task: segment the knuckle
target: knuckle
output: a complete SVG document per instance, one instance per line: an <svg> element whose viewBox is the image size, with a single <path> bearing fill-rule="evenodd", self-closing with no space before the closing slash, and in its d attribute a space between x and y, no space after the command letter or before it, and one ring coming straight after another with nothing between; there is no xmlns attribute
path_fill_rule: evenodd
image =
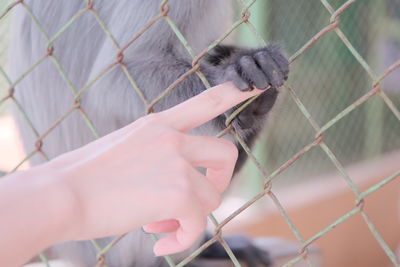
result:
<svg viewBox="0 0 400 267"><path fill-rule="evenodd" d="M239 74L237 74L236 66L233 64L230 65L225 69L224 76L228 78L229 79L233 78L231 77L235 77Z"/></svg>
<svg viewBox="0 0 400 267"><path fill-rule="evenodd" d="M210 212L214 211L215 210L220 206L221 202L221 197L218 195L216 195L212 200L211 202L210 200L210 210L211 208Z"/></svg>
<svg viewBox="0 0 400 267"><path fill-rule="evenodd" d="M185 205L187 202L187 195L182 194L180 191L175 188L170 190L166 193L164 193L172 207L171 207L174 211L179 213L185 209Z"/></svg>
<svg viewBox="0 0 400 267"><path fill-rule="evenodd" d="M182 135L178 132L171 129L163 129L162 134L161 132L159 138L158 136L158 141L160 142L162 146L168 149L174 150L178 150L181 148L183 140Z"/></svg>
<svg viewBox="0 0 400 267"><path fill-rule="evenodd" d="M252 57L248 56L244 56L239 59L239 64L244 67L247 68L253 65L254 65L254 61Z"/></svg>
<svg viewBox="0 0 400 267"><path fill-rule="evenodd" d="M259 51L254 54L254 57L257 59L265 59L269 57L269 53L265 50L261 50L263 51Z"/></svg>
<svg viewBox="0 0 400 267"><path fill-rule="evenodd" d="M236 145L230 141L226 139L221 138L221 143L223 143L225 145L226 153L229 153L229 155L233 155L237 157L239 152L238 153L238 149Z"/></svg>
<svg viewBox="0 0 400 267"><path fill-rule="evenodd" d="M186 209L188 204L190 204L193 197L193 195L185 186L181 185L175 187L173 191L172 189L169 195L169 199L173 202L175 207L174 208L179 211L182 211Z"/></svg>
<svg viewBox="0 0 400 267"><path fill-rule="evenodd" d="M190 182L186 173L186 170L181 171L177 171L175 168L176 164L173 168L174 170L169 177L168 185L169 185L166 189L167 192L169 196L178 201L179 200L180 201L187 200L191 196L192 186Z"/></svg>

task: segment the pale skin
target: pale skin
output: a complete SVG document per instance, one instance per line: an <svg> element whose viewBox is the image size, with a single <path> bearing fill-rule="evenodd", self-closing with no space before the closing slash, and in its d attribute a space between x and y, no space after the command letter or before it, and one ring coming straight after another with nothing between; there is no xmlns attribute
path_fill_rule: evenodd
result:
<svg viewBox="0 0 400 267"><path fill-rule="evenodd" d="M188 131L201 125L250 97L263 92L257 89L250 92L240 92L231 82L214 87L168 110L143 117L129 125L97 140L81 148L62 155L43 165L9 175L0 181L0 266L20 266L37 253L56 243L71 240L84 240L125 233L140 227L150 233L169 233L154 244L154 253L159 256L180 252L190 247L201 235L205 229L207 216L219 206L222 194L230 183L238 152L234 144L227 140L211 137L188 135ZM198 171L196 167L207 168L206 176Z"/></svg>

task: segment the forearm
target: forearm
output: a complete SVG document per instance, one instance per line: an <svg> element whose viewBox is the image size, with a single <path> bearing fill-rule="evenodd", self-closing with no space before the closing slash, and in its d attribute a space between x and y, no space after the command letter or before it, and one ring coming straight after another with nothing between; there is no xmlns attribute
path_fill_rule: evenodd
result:
<svg viewBox="0 0 400 267"><path fill-rule="evenodd" d="M46 164L27 171L19 172L0 180L0 211L1 215L0 224L0 266L19 266L27 261L34 255L47 248L52 244L63 241L68 238L70 222L71 201L71 197L67 191L62 186L57 177L51 177L49 173L55 174L50 169L52 165Z"/></svg>
<svg viewBox="0 0 400 267"><path fill-rule="evenodd" d="M155 255L165 255L179 252L190 247L199 237L206 227L206 215L217 208L220 202L220 195L228 186L237 157L237 149L231 142L213 137L189 135L185 133L199 126L259 92L240 92L228 83L207 90L199 95L166 111L141 118L135 122L74 151L64 154L50 162L24 172L15 173L0 181L0 266L20 266L32 256L53 244L64 241L89 239L125 233L142 226L152 233L170 233L157 242L154 248ZM206 176L197 171L195 167L207 168Z"/></svg>

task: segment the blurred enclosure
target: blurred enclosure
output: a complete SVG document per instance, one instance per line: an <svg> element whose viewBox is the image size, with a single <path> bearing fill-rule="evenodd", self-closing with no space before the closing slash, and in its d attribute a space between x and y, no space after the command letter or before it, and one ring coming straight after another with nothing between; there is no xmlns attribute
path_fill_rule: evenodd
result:
<svg viewBox="0 0 400 267"><path fill-rule="evenodd" d="M357 60L334 32L330 31L291 65L290 83L305 106L319 125L323 125L356 100L371 90L373 81ZM328 130L324 135L324 140L343 165L347 166L356 162L377 157L400 148L400 122L379 97L374 96ZM340 28L377 75L383 73L391 64L400 59L400 0L365 0L357 1L340 16ZM290 57L329 22L330 14L319 0L266 0L256 2L250 10L251 14L250 19L264 39L282 43ZM290 96L285 98L283 103L271 122L256 151L258 157L269 171L277 169L295 153L313 140L315 133ZM306 179L332 171L336 168L321 149L313 149L280 175L274 185L296 184ZM383 89L398 107L400 102L400 68L388 76L383 84ZM239 41L247 45L259 45L256 39L243 24ZM329 2L335 10L347 1L345 0L330 0ZM256 177L260 173L255 169L249 177Z"/></svg>

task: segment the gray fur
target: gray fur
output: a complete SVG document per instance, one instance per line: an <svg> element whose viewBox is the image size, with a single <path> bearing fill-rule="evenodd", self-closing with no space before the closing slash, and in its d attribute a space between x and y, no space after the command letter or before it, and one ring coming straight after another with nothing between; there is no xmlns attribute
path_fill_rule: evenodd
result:
<svg viewBox="0 0 400 267"><path fill-rule="evenodd" d="M159 20L124 52L123 62L149 101L153 100L180 76L191 68L192 59L165 20ZM92 13L88 12L82 16L54 42L54 53L74 88L79 91L109 64L115 62L118 51L100 27ZM210 53L210 60L202 63L201 70L213 85L232 79L241 90L252 90L253 84L279 86L287 76L287 61L276 46L259 49L243 49L225 46L217 49L220 53ZM81 98L81 107L92 121L101 136L126 125L145 114L145 107L120 66L116 66L99 79ZM15 95L35 127L41 135L74 105L74 96L49 57L16 86ZM231 23L231 11L230 0L171 0L169 15L186 38L196 55L226 31ZM93 6L121 47L150 20L159 13L160 0L96 0ZM10 70L12 81L17 80L30 66L47 53L46 42L24 9L19 5L14 10L12 25L12 37L10 49ZM128 267L165 266L167 262L152 255L153 241L141 231L131 232L105 255L108 266ZM81 146L95 139L79 112L74 111L44 138L42 150L51 158ZM57 33L73 15L86 6L86 0L25 0L49 37ZM233 124L238 134L250 144L261 128L267 114L274 104L277 94L277 88L273 88L260 97L234 120ZM96 252L90 241L60 243L55 249L57 255L72 262L77 266L93 266L96 261ZM205 87L196 75L191 75L153 108L156 112L173 106L203 91ZM33 152L36 137L23 119L16 112L26 151ZM192 133L213 136L225 127L221 116L197 129ZM31 158L31 164L39 164L45 161L39 154ZM240 149L238 168L247 156ZM112 238L105 238L100 242L105 246Z"/></svg>
<svg viewBox="0 0 400 267"><path fill-rule="evenodd" d="M125 51L124 60L130 72L150 100L157 96L191 66L186 64L182 69L183 64L192 60L172 31L166 21L160 20ZM79 90L107 65L113 62L117 51L100 27L92 14L89 12L84 15L54 42L54 53L75 88ZM121 69L118 65L97 82L82 98L82 107L102 136L131 122L145 112L144 106ZM73 105L73 95L56 69L52 61L48 58L16 86L15 97L19 100L39 134L43 133L63 114ZM170 16L184 34L196 54L221 35L226 28L221 22L230 22L230 4L221 0L186 0L184 5L176 0L170 2ZM122 46L154 16L159 12L160 0L123 0L115 1L97 0L94 7L106 24L118 42ZM18 5L14 12L12 22L12 39L10 47L10 71L13 82L41 57L46 54L46 42L24 9ZM165 260L155 258L152 253L153 241L139 229L131 233L106 254L106 259L109 266L161 266L165 264ZM43 141L43 151L51 158L70 150L77 148L95 139L79 113L75 111L47 136ZM86 1L78 0L26 0L25 2L42 25L48 36L52 36L75 14L84 7ZM94 266L96 259L95 250L89 242L69 242L58 246L56 252L59 256L71 260L78 266ZM196 91L182 91L171 95L156 106L156 110L162 110L198 93L201 88ZM27 153L33 151L36 138L24 120L17 116ZM206 126L198 130L203 134L214 135L217 131ZM179 61L165 53L166 46L172 49L174 54L180 55ZM45 161L38 155L30 160L35 165ZM102 244L107 244L111 239L107 237Z"/></svg>

